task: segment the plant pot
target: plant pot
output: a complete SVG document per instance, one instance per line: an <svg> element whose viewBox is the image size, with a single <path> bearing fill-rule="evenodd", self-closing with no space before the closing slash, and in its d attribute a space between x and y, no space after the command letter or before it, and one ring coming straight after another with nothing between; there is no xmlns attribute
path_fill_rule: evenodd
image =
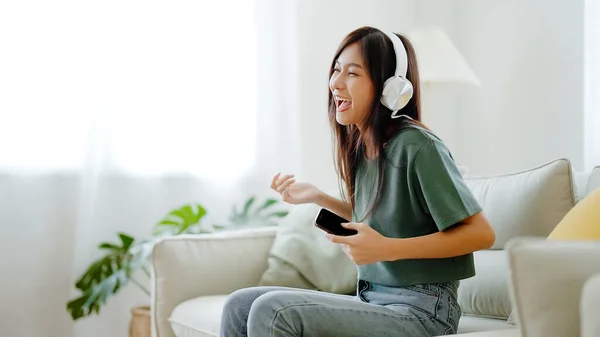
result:
<svg viewBox="0 0 600 337"><path fill-rule="evenodd" d="M151 312L149 306L139 306L131 309L132 314L129 329L129 337L151 337Z"/></svg>

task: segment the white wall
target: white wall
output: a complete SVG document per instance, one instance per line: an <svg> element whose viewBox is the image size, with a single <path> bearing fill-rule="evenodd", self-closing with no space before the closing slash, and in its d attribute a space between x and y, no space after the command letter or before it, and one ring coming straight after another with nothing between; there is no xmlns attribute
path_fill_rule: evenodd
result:
<svg viewBox="0 0 600 337"><path fill-rule="evenodd" d="M469 167L471 173L488 174L517 170L535 166L558 157L565 157L571 160L576 169L581 169L583 165L583 0L546 1L542 0L507 0L503 1L457 0L455 9L458 37L456 43L482 82L482 87L463 96L459 103L458 115L461 122L458 148L455 154L461 162Z"/></svg>
<svg viewBox="0 0 600 337"><path fill-rule="evenodd" d="M600 14L600 1L596 0L585 0L585 39L584 73L585 93L584 97L585 123L585 168L590 169L600 164L600 22L598 21Z"/></svg>
<svg viewBox="0 0 600 337"><path fill-rule="evenodd" d="M445 31L481 80L483 86L453 88L433 86L423 90L424 121L445 140L459 163L468 166L470 174L479 175L509 172L536 166L559 157L570 158L576 169L582 167L584 158L583 131L583 0L546 1L542 0L523 0L383 1L340 0L330 1L305 0L297 2L298 67L299 71L298 108L301 139L301 178L330 189L336 185L327 115L327 76L329 63L338 44L347 33L361 25L371 25L400 32L422 27L437 26Z"/></svg>

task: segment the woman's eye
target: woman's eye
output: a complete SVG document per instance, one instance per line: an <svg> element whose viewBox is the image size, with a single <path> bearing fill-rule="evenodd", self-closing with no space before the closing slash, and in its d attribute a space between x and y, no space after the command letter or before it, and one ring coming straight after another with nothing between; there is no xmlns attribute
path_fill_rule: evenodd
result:
<svg viewBox="0 0 600 337"><path fill-rule="evenodd" d="M349 75L356 76L357 74L353 72L349 72Z"/></svg>
<svg viewBox="0 0 600 337"><path fill-rule="evenodd" d="M334 68L334 72L340 72L340 70L336 68Z"/></svg>

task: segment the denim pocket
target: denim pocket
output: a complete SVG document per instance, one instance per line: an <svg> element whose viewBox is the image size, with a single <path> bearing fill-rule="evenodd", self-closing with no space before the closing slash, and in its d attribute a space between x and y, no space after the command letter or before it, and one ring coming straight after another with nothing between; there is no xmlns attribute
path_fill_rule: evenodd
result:
<svg viewBox="0 0 600 337"><path fill-rule="evenodd" d="M451 326L451 330L454 331L450 334L455 334L457 329L462 312L460 305L455 298L450 297L449 300L449 309L447 321L450 326Z"/></svg>

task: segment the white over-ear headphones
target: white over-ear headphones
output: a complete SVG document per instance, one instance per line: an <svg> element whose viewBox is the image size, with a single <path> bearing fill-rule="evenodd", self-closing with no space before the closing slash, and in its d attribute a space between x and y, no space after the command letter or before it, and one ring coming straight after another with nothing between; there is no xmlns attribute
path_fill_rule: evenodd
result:
<svg viewBox="0 0 600 337"><path fill-rule="evenodd" d="M384 32L392 42L395 51L396 59L396 65L395 74L384 82L384 85L380 102L392 111L391 118L397 118L403 115L397 115L397 112L408 104L413 94L413 87L411 82L406 77L408 66L408 60L405 48L401 40L396 34Z"/></svg>

